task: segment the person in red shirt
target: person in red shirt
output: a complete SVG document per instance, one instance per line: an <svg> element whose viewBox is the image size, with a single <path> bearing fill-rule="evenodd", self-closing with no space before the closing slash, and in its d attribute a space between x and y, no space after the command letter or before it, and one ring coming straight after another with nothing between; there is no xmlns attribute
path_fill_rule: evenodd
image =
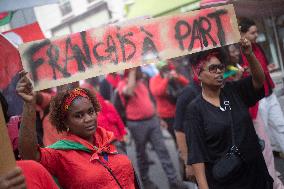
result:
<svg viewBox="0 0 284 189"><path fill-rule="evenodd" d="M127 125L135 142L137 158L137 162L140 173L140 175L144 188L151 189L157 189L157 187L150 179L148 173L149 168L149 164L148 157L146 151L146 145L149 141L153 147L159 158L163 168L167 176L171 189L186 189L187 187L182 181L178 179L178 176L165 145L160 127L160 120L157 116L154 104L151 99L150 92L148 88L144 82L142 73L140 67L125 71L125 78L119 83L118 87L118 91L125 109L127 121Z"/></svg>
<svg viewBox="0 0 284 189"><path fill-rule="evenodd" d="M29 159L38 161L58 180L59 184L62 188L74 189L83 188L94 189L98 188L103 189L136 189L138 186L135 181L134 169L130 161L126 155L117 153L116 148L111 143L114 139L113 133L109 132L102 128L97 126L97 117L100 107L97 98L91 92L86 89L80 88L70 89L60 92L52 99L50 107L50 119L53 126L55 126L58 132L64 131L66 134L63 139L45 148L38 148L34 125L35 119L35 96L32 90L32 86L25 72L21 72L16 91L21 97L25 101L19 140L20 153L23 159Z"/></svg>
<svg viewBox="0 0 284 189"><path fill-rule="evenodd" d="M174 140L176 140L175 135L174 129L173 127L175 114L177 97L178 95L181 91L189 82L185 77L179 74L175 71L175 69L174 65L163 61L162 61L157 64L157 68L159 69L159 74L158 74L150 79L150 88L151 92L155 99L157 103L157 110L159 115L167 124L167 128L169 132L172 136Z"/></svg>
<svg viewBox="0 0 284 189"><path fill-rule="evenodd" d="M34 161L29 160L25 160L23 161L18 161L16 162L17 166L8 172L0 176L0 189L53 189L58 189L58 186L57 186L49 172L40 164Z"/></svg>
<svg viewBox="0 0 284 189"><path fill-rule="evenodd" d="M33 189L58 189L57 185L53 180L51 176L48 172L43 166L38 163L34 161L16 161L17 166L8 172L0 175L0 189L26 189L24 188ZM19 116L11 116L9 123L7 118L5 119L8 128L8 132L13 148L14 154L18 147L18 124L20 120ZM7 114L8 108L8 104L4 96L0 92L0 100L4 115L8 118Z"/></svg>
<svg viewBox="0 0 284 189"><path fill-rule="evenodd" d="M261 48L256 42L258 35L258 30L256 25L254 21L247 18L242 18L239 23L241 35L245 37L252 42L252 49L256 57L260 63L264 71L265 77L264 90L265 88L265 98L259 101L259 105L257 105L253 108L251 112L254 119L256 117L258 110L263 120L266 130L270 136L270 139L272 144L273 150L284 153L284 118L282 110L278 100L273 90L275 86L270 75L269 71L267 67L269 63L265 55L265 54ZM244 61L243 67L247 67L248 63L247 59L242 55L243 63Z"/></svg>

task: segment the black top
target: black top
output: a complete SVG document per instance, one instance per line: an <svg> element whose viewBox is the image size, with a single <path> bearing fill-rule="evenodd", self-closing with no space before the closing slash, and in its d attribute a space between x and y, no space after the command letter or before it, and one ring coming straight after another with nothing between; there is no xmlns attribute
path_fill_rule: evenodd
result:
<svg viewBox="0 0 284 189"><path fill-rule="evenodd" d="M114 90L111 84L105 79L103 79L100 83L99 87L100 93L103 97L105 100L109 100L110 102L113 93L114 91Z"/></svg>
<svg viewBox="0 0 284 189"><path fill-rule="evenodd" d="M213 179L212 174L212 167L215 162L227 153L232 144L232 135L230 122L229 111L224 111L208 102L200 95L189 104L186 111L185 129L188 145L189 154L188 159L188 164L205 163L205 167L206 177L210 188L217 189L257 189L267 189L272 186L271 181L272 180L267 170L258 140L248 108L256 104L257 101L264 97L264 88L255 92L252 82L252 78L250 77L237 81L227 82L221 90L220 99L221 107L225 99L230 102L231 112L233 123L236 144L240 151L247 165L248 165L246 171L240 175L236 175L235 182L231 183L222 184Z"/></svg>
<svg viewBox="0 0 284 189"><path fill-rule="evenodd" d="M177 100L176 106L176 110L174 126L175 130L179 131L184 132L184 119L187 105L193 100L201 93L201 89L200 85L193 81L188 86L183 89L179 96Z"/></svg>

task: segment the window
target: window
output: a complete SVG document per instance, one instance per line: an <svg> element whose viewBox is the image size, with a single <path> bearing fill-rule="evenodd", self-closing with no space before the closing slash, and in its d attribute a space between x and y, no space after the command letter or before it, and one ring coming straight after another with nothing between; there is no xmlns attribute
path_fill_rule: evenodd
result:
<svg viewBox="0 0 284 189"><path fill-rule="evenodd" d="M59 1L59 5L62 15L63 16L64 16L72 12L72 9L71 4L69 0L61 0Z"/></svg>

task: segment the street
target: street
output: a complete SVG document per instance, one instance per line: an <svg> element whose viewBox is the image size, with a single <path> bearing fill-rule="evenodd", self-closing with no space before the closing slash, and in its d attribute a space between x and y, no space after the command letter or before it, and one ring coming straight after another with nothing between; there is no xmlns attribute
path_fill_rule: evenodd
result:
<svg viewBox="0 0 284 189"><path fill-rule="evenodd" d="M150 145L148 145L147 150L147 151L149 155L149 159L154 162L150 166L149 176L152 181L161 189L169 189L167 178L163 170L158 158L156 154ZM162 130L163 134L165 143L171 158L177 171L179 171L178 158L175 145L173 140L167 130L163 129ZM128 155L134 164L135 169L138 170L137 168L136 159L136 155L135 150L134 143L133 139L131 139L130 146L128 146L127 151ZM192 187L189 189L194 189L193 184L189 183L187 184Z"/></svg>

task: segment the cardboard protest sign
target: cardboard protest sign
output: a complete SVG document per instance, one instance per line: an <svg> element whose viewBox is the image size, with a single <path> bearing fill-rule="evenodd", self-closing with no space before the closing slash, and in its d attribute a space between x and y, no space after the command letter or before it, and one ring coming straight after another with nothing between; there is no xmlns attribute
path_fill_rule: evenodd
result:
<svg viewBox="0 0 284 189"><path fill-rule="evenodd" d="M232 5L225 5L227 6L214 7L186 13L162 17L146 20L133 24L118 25L84 31L61 37L52 38L25 44L19 47L23 64L25 70L29 72L34 84L35 90L40 90L92 77L122 70L157 61L158 60L164 60L209 49L238 42L240 37L234 10Z"/></svg>
<svg viewBox="0 0 284 189"><path fill-rule="evenodd" d="M4 117L2 107L0 102L0 147L1 145L0 150L0 176L9 171L16 166L16 163L14 155L10 141Z"/></svg>

